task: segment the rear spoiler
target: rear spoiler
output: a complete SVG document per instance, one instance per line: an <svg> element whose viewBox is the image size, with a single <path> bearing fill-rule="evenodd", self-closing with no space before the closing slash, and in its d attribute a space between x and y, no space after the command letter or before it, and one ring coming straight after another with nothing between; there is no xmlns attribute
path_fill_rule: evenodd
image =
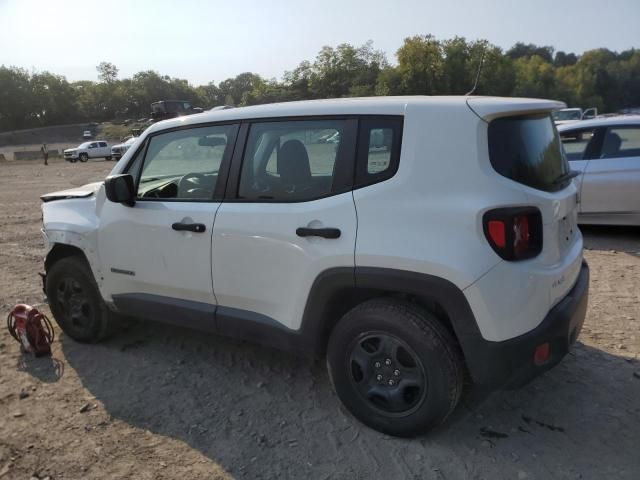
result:
<svg viewBox="0 0 640 480"><path fill-rule="evenodd" d="M552 100L524 98L490 97L474 97L472 96L467 98L466 102L469 108L480 118L488 122L495 118L506 116L541 113L548 113L556 109L566 108L566 104L563 102Z"/></svg>

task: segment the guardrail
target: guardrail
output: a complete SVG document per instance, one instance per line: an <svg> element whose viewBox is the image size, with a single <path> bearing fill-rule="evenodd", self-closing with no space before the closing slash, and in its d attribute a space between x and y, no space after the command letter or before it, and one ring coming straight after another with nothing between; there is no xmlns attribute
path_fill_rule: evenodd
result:
<svg viewBox="0 0 640 480"><path fill-rule="evenodd" d="M13 160L43 160L42 152L38 150L32 151L13 151ZM49 158L55 158L60 157L60 152L56 149L52 149L54 150L49 150Z"/></svg>

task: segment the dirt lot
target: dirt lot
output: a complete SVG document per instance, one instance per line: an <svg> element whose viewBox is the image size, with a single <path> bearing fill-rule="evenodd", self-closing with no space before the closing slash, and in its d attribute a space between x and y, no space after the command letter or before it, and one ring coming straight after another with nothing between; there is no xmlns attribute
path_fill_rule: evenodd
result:
<svg viewBox="0 0 640 480"><path fill-rule="evenodd" d="M413 478L566 479L640 479L640 229L591 228L584 233L592 275L589 314L578 346L559 366L519 391L469 396L446 425L426 437L410 440L394 439L365 428L345 413L331 390L323 363L306 362L268 349L171 327L140 323L103 345L80 345L59 334L55 342L53 359L25 358L3 327L0 331L0 479L63 478L209 479L218 478L397 479ZM38 275L42 257L39 198L42 193L103 178L114 163L70 164L55 160L48 168L30 163L0 163L0 309L3 315L17 302L36 304L48 313Z"/></svg>

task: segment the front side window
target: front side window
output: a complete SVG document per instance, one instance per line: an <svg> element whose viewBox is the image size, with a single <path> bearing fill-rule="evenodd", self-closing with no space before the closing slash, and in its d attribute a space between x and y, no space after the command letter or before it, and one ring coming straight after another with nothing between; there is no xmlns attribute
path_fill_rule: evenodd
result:
<svg viewBox="0 0 640 480"><path fill-rule="evenodd" d="M579 130L564 131L560 133L562 143L567 159L571 161L586 159L587 150L590 144L592 143L594 135L594 129L583 129Z"/></svg>
<svg viewBox="0 0 640 480"><path fill-rule="evenodd" d="M311 120L307 121L289 121L256 123L251 126L243 160L238 195L239 199L274 201L306 201L329 195L332 191L338 155L345 140L347 120Z"/></svg>
<svg viewBox="0 0 640 480"><path fill-rule="evenodd" d="M129 169L134 177L139 178L137 193L138 199L212 200L217 183L219 170L224 157L232 147L237 127L233 125L220 125L179 130L157 135L150 138L139 175ZM133 161L132 168L136 168L137 161Z"/></svg>
<svg viewBox="0 0 640 480"><path fill-rule="evenodd" d="M563 153L559 137L550 115L527 115L499 118L489 123L488 134L490 162L496 172L505 177L527 186L544 191L557 191L566 187L570 181L568 163Z"/></svg>
<svg viewBox="0 0 640 480"><path fill-rule="evenodd" d="M640 157L640 127L636 126L625 127L621 126L619 127L612 127L608 128L603 139L600 155L600 158Z"/></svg>

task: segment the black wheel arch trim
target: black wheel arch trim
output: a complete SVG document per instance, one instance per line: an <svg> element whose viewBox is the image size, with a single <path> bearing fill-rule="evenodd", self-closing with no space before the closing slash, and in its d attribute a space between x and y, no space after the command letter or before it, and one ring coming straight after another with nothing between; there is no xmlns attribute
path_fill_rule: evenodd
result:
<svg viewBox="0 0 640 480"><path fill-rule="evenodd" d="M465 354L481 337L474 317L462 291L451 282L435 276L408 271L371 267L338 267L323 271L316 278L310 290L304 310L301 326L298 330L289 329L276 320L258 313L233 308L139 293L113 295L113 301L117 309L122 313L162 322L179 325L250 341L309 357L320 357L324 355L332 328L347 311L366 300L382 296L403 295L433 301L442 307Z"/></svg>

